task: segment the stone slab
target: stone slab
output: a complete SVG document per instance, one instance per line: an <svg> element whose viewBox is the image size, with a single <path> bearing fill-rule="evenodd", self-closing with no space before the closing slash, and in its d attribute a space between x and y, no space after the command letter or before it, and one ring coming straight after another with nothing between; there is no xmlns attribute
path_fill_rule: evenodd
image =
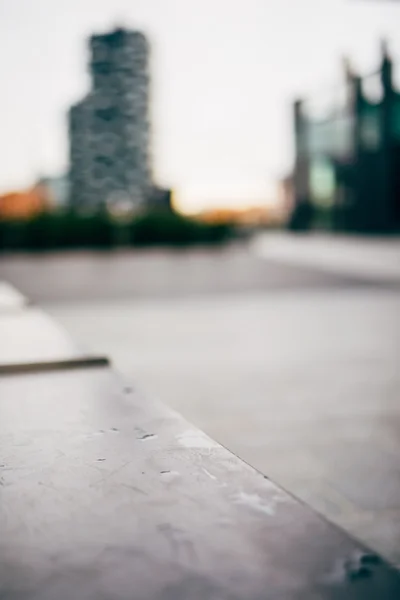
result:
<svg viewBox="0 0 400 600"><path fill-rule="evenodd" d="M400 597L400 573L318 515L174 413L140 396L108 368L97 369L17 376L0 377L0 597L4 600L133 600L239 600L396 599Z"/></svg>
<svg viewBox="0 0 400 600"><path fill-rule="evenodd" d="M93 356L83 350L69 337L67 333L42 311L31 306L23 310L0 312L0 374L77 366L89 366L93 364L107 364L107 358L100 356Z"/></svg>

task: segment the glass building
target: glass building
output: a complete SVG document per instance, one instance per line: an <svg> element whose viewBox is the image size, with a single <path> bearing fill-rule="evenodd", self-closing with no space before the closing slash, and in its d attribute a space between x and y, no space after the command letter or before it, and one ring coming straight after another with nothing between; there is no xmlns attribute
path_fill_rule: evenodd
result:
<svg viewBox="0 0 400 600"><path fill-rule="evenodd" d="M323 97L296 101L294 105L295 164L292 179L294 194L294 213L307 206L313 208L307 213L314 216L324 212L323 226L342 231L388 232L400 230L400 94L395 90L393 73L394 67L385 44L383 44L381 65L378 71L363 78L354 73L346 62L344 85L333 90Z"/></svg>

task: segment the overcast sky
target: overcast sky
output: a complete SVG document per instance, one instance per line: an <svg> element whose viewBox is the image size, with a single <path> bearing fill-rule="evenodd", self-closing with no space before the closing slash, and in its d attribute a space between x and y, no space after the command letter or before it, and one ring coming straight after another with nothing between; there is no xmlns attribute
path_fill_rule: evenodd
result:
<svg viewBox="0 0 400 600"><path fill-rule="evenodd" d="M391 0L0 0L0 191L29 185L40 175L60 173L67 168L67 141L66 114L69 105L79 99L88 88L86 37L93 32L103 32L119 23L139 28L148 33L152 44L154 172L159 183L174 187L186 208L194 210L211 203L250 202L271 198L272 182L290 168L292 159L291 100L294 96L320 89L334 81L342 54L348 52L360 68L369 70L377 64L379 38L385 34L390 41L393 53L400 58L400 3Z"/></svg>

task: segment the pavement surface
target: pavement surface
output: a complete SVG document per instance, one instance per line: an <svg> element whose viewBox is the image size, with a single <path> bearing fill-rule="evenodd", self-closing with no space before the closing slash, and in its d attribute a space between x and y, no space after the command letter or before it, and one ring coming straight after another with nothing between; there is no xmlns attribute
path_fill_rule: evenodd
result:
<svg viewBox="0 0 400 600"><path fill-rule="evenodd" d="M367 238L360 236L351 237L341 236L332 236L320 234L289 236L283 233L275 233L266 235L260 235L255 238L252 244L252 251L257 255L270 260L276 259L280 262L301 266L319 268L326 272L365 278L370 281L391 282L396 281L400 283L400 241L398 237L388 238L377 237Z"/></svg>
<svg viewBox="0 0 400 600"><path fill-rule="evenodd" d="M299 238L282 238L271 254L265 251L266 237L257 239L258 248L237 247L216 251L115 253L110 255L84 253L60 255L3 257L0 266L0 279L8 281L50 311L75 337L96 351L111 355L117 367L130 377L135 384L172 407L273 480L399 566L400 562L400 366L400 286L394 267L399 246L395 241L385 253L391 266L383 278L377 267L365 268L378 242L386 248L384 241L362 240L367 252L343 239L336 264L332 268L332 239L320 244L317 260L310 260L312 240L304 239L299 251ZM343 246L353 268L343 267Z"/></svg>
<svg viewBox="0 0 400 600"><path fill-rule="evenodd" d="M369 277L335 273L314 266L291 264L287 261L266 260L251 249L241 246L232 246L221 249L173 250L156 250L129 252L119 251L106 253L80 252L28 255L0 256L0 279L10 282L33 301L40 303L52 303L90 302L102 300L173 298L181 298L262 291L313 289L374 285Z"/></svg>

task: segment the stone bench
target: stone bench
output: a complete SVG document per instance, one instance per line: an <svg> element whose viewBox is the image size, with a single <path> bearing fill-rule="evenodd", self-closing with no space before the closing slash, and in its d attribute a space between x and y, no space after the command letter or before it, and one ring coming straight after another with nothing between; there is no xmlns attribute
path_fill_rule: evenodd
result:
<svg viewBox="0 0 400 600"><path fill-rule="evenodd" d="M400 576L397 569L329 523L169 409L145 398L113 371L104 357L94 357L76 348L68 336L45 315L26 303L0 308L1 369L0 374L0 599L5 600L293 600L333 599L382 600L400 598ZM7 356L4 333L11 334L14 327L19 340L20 355L14 344L12 355ZM33 350L31 335L37 335L36 354ZM18 314L21 320L8 320Z"/></svg>

